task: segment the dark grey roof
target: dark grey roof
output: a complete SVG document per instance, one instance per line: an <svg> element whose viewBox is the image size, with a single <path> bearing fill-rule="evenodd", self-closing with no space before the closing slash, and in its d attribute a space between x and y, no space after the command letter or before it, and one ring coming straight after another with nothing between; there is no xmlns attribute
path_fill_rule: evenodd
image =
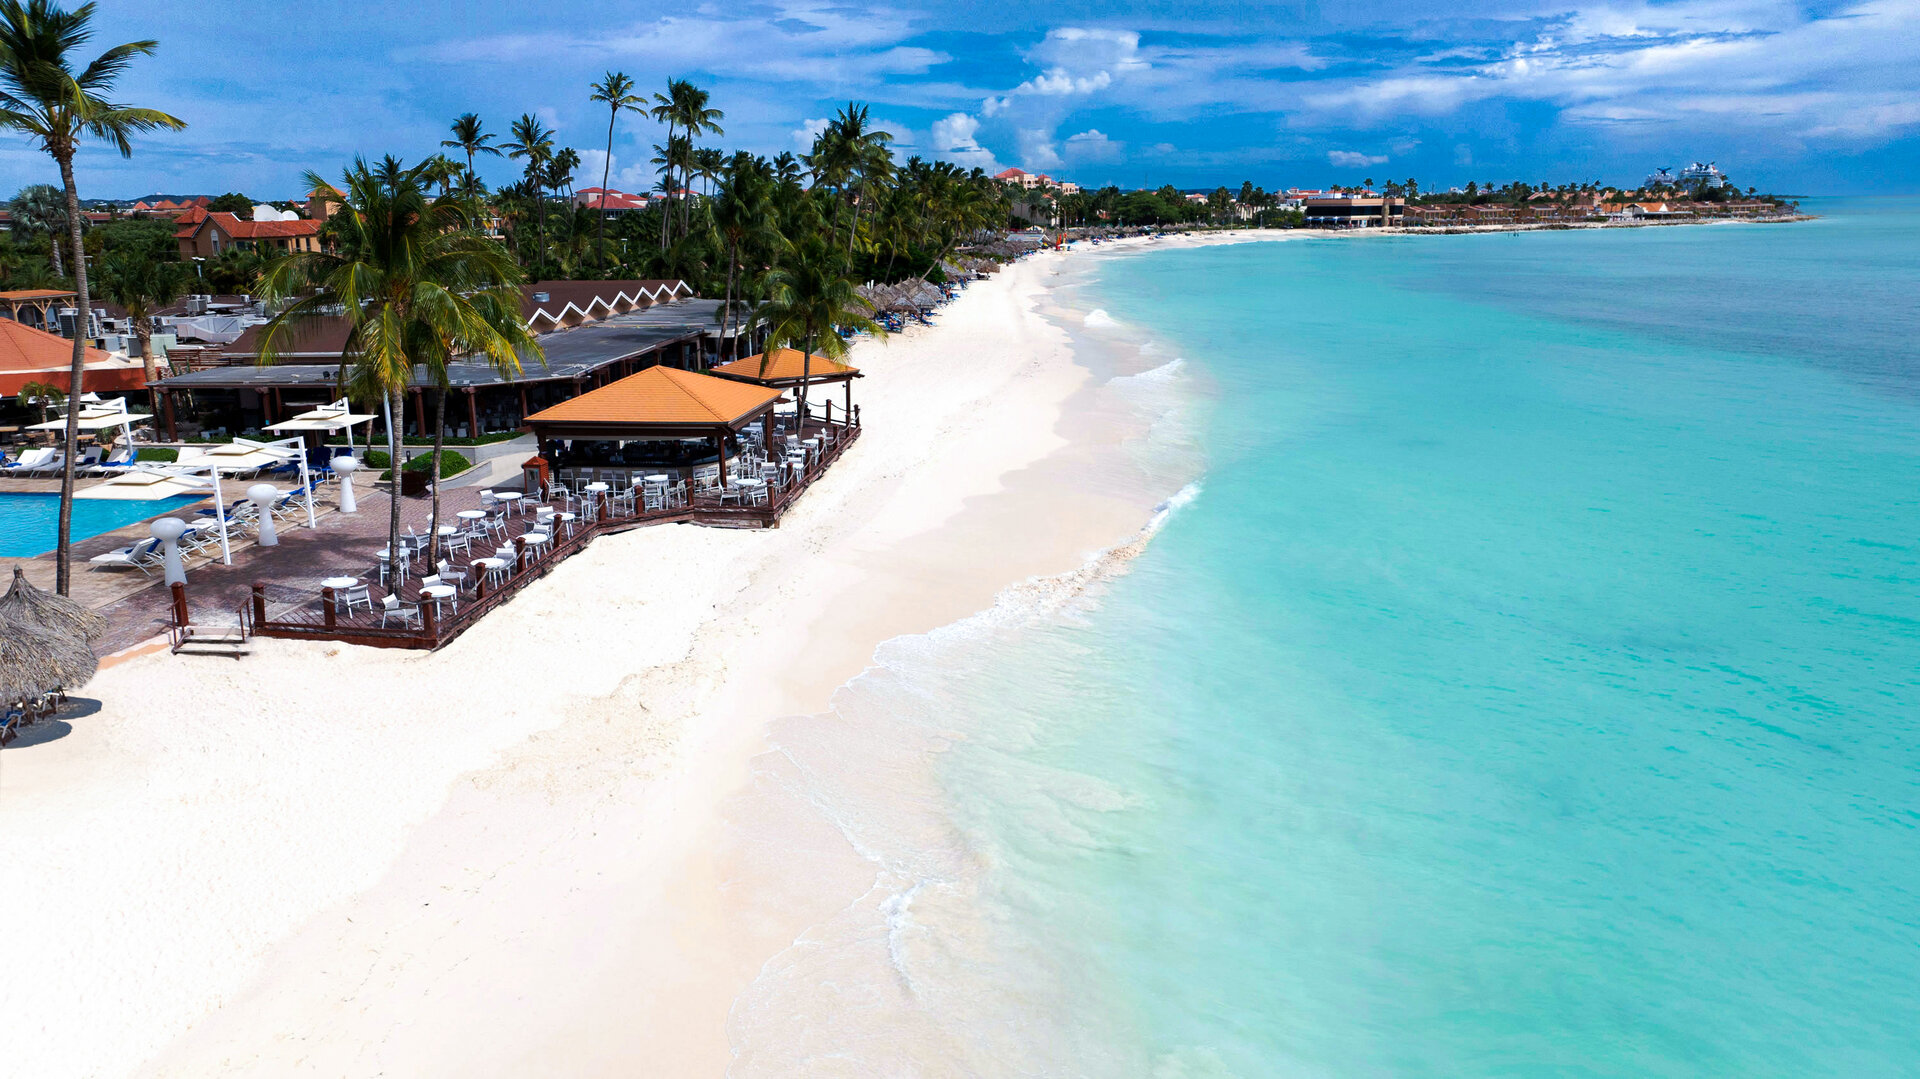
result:
<svg viewBox="0 0 1920 1079"><path fill-rule="evenodd" d="M665 346L718 333L719 325L713 320L720 301L692 299L659 305L568 330L541 335L538 339L545 353L544 365L523 354L521 374L514 378L504 377L486 363L455 362L449 369L449 381L455 389L584 377L602 368ZM209 368L163 379L159 385L171 389L332 387L337 381L338 364L289 363L266 367L239 365ZM422 370L416 370L414 386L430 386Z"/></svg>

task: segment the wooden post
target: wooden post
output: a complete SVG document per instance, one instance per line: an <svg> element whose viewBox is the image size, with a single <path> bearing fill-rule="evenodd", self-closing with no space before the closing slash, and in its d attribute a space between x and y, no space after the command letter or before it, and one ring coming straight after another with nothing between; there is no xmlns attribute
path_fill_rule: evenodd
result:
<svg viewBox="0 0 1920 1079"><path fill-rule="evenodd" d="M165 409L165 419L168 437L169 441L178 441L175 395L174 391L170 389L164 389L162 393Z"/></svg>
<svg viewBox="0 0 1920 1079"><path fill-rule="evenodd" d="M524 535L514 537L514 545L516 554L515 559L515 571L517 572L524 562L525 556L526 544Z"/></svg>
<svg viewBox="0 0 1920 1079"><path fill-rule="evenodd" d="M438 628L437 603L428 600L420 603L419 607L422 617L422 635L432 640L437 640L438 634Z"/></svg>
<svg viewBox="0 0 1920 1079"><path fill-rule="evenodd" d="M185 585L179 582L174 582L170 587L172 600L171 605L172 613L175 625L183 628L189 624L188 610Z"/></svg>
<svg viewBox="0 0 1920 1079"><path fill-rule="evenodd" d="M325 626L330 629L335 628L337 623L336 596L335 589L329 586L322 589L323 605L323 621Z"/></svg>
<svg viewBox="0 0 1920 1079"><path fill-rule="evenodd" d="M724 435L717 435L714 440L716 445L717 459L719 467L719 484L723 494L727 486L727 471L724 448Z"/></svg>
<svg viewBox="0 0 1920 1079"><path fill-rule="evenodd" d="M417 436L422 437L429 437L430 433L426 421L426 415L424 405L424 391L416 388L413 392ZM396 471L396 491L398 477Z"/></svg>
<svg viewBox="0 0 1920 1079"><path fill-rule="evenodd" d="M527 391L524 384L519 387L519 396L521 411L520 419L523 425L529 413Z"/></svg>
<svg viewBox="0 0 1920 1079"><path fill-rule="evenodd" d="M265 583L254 583L251 590L251 600L256 628L266 622L266 610Z"/></svg>
<svg viewBox="0 0 1920 1079"><path fill-rule="evenodd" d="M470 386L466 391L469 417L469 434L477 440L480 434L477 410L477 391Z"/></svg>
<svg viewBox="0 0 1920 1079"><path fill-rule="evenodd" d="M832 424L832 402L829 398L825 403L825 424L830 427Z"/></svg>
<svg viewBox="0 0 1920 1079"><path fill-rule="evenodd" d="M843 419L850 427L853 410L853 405L851 399L851 389L852 379L848 378L842 382L845 393L845 398L843 412Z"/></svg>

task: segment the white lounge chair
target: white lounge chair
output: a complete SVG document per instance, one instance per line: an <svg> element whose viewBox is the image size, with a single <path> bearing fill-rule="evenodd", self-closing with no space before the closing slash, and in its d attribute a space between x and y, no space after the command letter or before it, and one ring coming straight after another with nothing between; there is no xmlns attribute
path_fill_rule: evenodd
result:
<svg viewBox="0 0 1920 1079"><path fill-rule="evenodd" d="M398 620L405 626L416 626L420 624L421 614L416 606L404 604L395 595L387 594L382 601L381 626L386 627L391 620Z"/></svg>
<svg viewBox="0 0 1920 1079"><path fill-rule="evenodd" d="M144 576L150 576L153 569L164 564L160 541L156 539L146 539L118 550L95 556L88 561L96 568L111 569L132 567L140 570Z"/></svg>

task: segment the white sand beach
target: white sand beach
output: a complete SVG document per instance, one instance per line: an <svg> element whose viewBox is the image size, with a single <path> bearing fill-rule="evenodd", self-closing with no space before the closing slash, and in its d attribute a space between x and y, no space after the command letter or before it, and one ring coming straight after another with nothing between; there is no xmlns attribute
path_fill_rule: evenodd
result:
<svg viewBox="0 0 1920 1079"><path fill-rule="evenodd" d="M861 883L862 868L831 829L797 827L778 856L743 859L717 838L775 719L819 710L885 640L942 626L986 607L1010 583L1070 570L1147 520L1152 493L1088 480L1089 445L1129 436L1098 415L1067 415L1087 379L1064 331L1041 315L1050 275L1079 254L1043 252L969 288L928 327L855 347L866 435L772 532L662 526L601 539L436 655L263 640L245 661L143 654L105 669L85 691L101 703L63 738L0 754L0 864L19 930L0 933L0 1000L9 1030L0 1076L159 1075L722 1075L729 1066L728 1007L763 963Z"/></svg>

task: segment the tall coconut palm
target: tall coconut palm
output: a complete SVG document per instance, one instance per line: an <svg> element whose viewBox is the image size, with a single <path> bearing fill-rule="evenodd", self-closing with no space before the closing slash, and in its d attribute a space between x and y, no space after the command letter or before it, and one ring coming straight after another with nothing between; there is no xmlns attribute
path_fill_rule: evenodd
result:
<svg viewBox="0 0 1920 1079"><path fill-rule="evenodd" d="M407 168L390 157L373 167L358 158L344 175L343 200L331 222L337 233L333 251L291 252L276 259L263 275L261 289L271 302L294 301L262 329L261 364L277 362L297 326L327 317L345 317L350 327L341 359L351 394L360 400L383 399L394 413L401 413L417 367L444 388L446 366L459 355L480 355L503 372L517 372L522 350L539 359L543 354L518 315L523 272L508 252L478 232L476 206L467 199L428 200L421 166ZM389 519L389 555L396 575L402 558L398 488L401 442L397 425L388 424L389 457L395 472ZM436 436L434 525L429 534L437 535L440 440ZM444 392L435 411L444 419ZM307 182L318 186L321 178L309 172Z"/></svg>
<svg viewBox="0 0 1920 1079"><path fill-rule="evenodd" d="M63 243L69 230L68 215L63 192L57 187L47 184L34 184L21 189L8 204L12 232L29 237L45 235L49 241L53 273L56 278L66 277L63 250ZM91 225L84 215L80 218L83 232Z"/></svg>
<svg viewBox="0 0 1920 1079"><path fill-rule="evenodd" d="M107 141L125 157L132 156L132 136L148 131L183 129L186 122L164 112L110 101L106 96L137 57L153 54L158 42L145 40L116 45L76 70L72 54L91 38L94 4L88 2L69 12L45 0L0 0L0 125L30 136L59 166L66 204L78 310L84 319L91 302L80 224L82 218L72 160L84 139ZM78 430L78 409L70 410L64 436L65 455L58 522L56 589L62 596L69 592L71 523ZM70 373L70 396L81 395L86 345L84 326L74 337Z"/></svg>
<svg viewBox="0 0 1920 1079"><path fill-rule="evenodd" d="M160 377L152 343L154 313L177 299L189 286L188 272L184 263L158 261L134 250L106 256L101 264L102 294L126 310L138 341L146 379L156 411L158 407L158 391L154 387Z"/></svg>
<svg viewBox="0 0 1920 1079"><path fill-rule="evenodd" d="M667 125L667 147L673 145L678 123L675 103L681 93L680 88L685 84L682 80L669 78L665 94L656 91L651 97L654 104L649 113L653 120ZM670 196L673 190L671 165L661 160L672 156L656 144L654 149L657 156L652 163L659 165L666 164L667 170L663 192ZM662 227L660 233L660 248L663 255L667 249L668 238L666 225L670 219L666 204L662 205Z"/></svg>
<svg viewBox="0 0 1920 1079"><path fill-rule="evenodd" d="M862 330L884 340L886 330L871 319L872 306L860 296L846 272L844 260L824 237L814 236L798 246L794 254L767 275L768 299L755 313L766 321L770 330L766 345L768 352L780 345L795 346L802 350L802 380L796 391L799 416L806 415L812 356L817 348L823 356L836 359L846 354L848 345L839 332L840 327Z"/></svg>
<svg viewBox="0 0 1920 1079"><path fill-rule="evenodd" d="M685 80L670 81L671 98L669 103L670 115L687 137L689 146L703 134L723 135L724 131L717 122L724 119L724 111L709 107L710 94ZM682 168L682 188L691 188L693 159L690 152ZM683 205L682 235L691 229L691 199Z"/></svg>
<svg viewBox="0 0 1920 1079"><path fill-rule="evenodd" d="M553 154L553 132L532 114L523 114L510 128L512 140L504 145L509 158L524 161L524 175L538 197L536 236L537 246L544 247L546 201L542 192L546 166ZM544 261L544 251L536 251L536 261Z"/></svg>
<svg viewBox="0 0 1920 1079"><path fill-rule="evenodd" d="M742 151L734 156L727 171L725 184L712 208L715 228L725 246L728 262L724 302L717 315L722 321L722 340L732 344L737 327L736 282L743 258L752 250L776 250L784 241L774 226L776 214L773 204L774 179L768 163Z"/></svg>
<svg viewBox="0 0 1920 1079"><path fill-rule="evenodd" d="M610 178L613 142L616 123L622 111L645 113L647 98L634 92L634 80L624 72L606 72L602 82L591 84L590 101L608 106L610 111L606 155L603 165L603 177L595 242L596 259L604 266L604 243L606 214L605 195Z"/></svg>
<svg viewBox="0 0 1920 1079"><path fill-rule="evenodd" d="M474 174L474 154L491 154L496 157L502 156L498 146L492 146L493 135L480 120L480 113L461 113L450 128L454 138L441 138L440 145L467 155L467 167L468 197L472 193L472 178Z"/></svg>
<svg viewBox="0 0 1920 1079"><path fill-rule="evenodd" d="M476 194L476 176L474 162L475 154L489 154L496 157L503 156L502 150L490 144L496 135L484 132L482 119L475 113L466 113L457 118L450 127L453 138L440 142L442 147L459 149L464 152L467 164L466 183L466 194L470 197Z"/></svg>

